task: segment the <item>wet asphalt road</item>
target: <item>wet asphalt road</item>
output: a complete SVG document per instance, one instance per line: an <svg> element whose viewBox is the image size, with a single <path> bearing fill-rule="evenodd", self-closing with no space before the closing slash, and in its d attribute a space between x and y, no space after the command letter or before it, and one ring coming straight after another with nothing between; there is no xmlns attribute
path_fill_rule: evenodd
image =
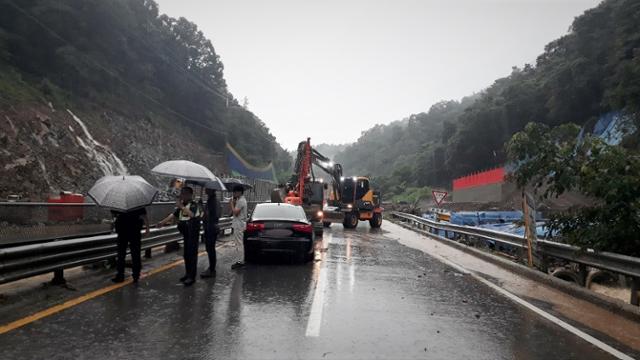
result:
<svg viewBox="0 0 640 360"><path fill-rule="evenodd" d="M336 225L324 235L322 261L304 265L281 264L276 261L233 271L228 268L235 259L233 249L227 248L220 253L216 280L199 280L193 287L185 288L176 281L183 273L182 266L146 278L137 286L127 286L0 336L0 351L2 359L334 359L599 359L611 357L593 346L512 302L470 277L459 273L426 254L399 244L391 235L397 226L389 224L377 232L362 224L356 231L346 231ZM199 257L199 269L206 267L206 257Z"/></svg>

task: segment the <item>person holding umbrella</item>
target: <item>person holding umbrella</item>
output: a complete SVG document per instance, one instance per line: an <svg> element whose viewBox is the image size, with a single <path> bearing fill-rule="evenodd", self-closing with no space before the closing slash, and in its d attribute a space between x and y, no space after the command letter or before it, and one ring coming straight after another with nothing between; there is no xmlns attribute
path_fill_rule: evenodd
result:
<svg viewBox="0 0 640 360"><path fill-rule="evenodd" d="M114 224L117 235L117 259L116 263L117 275L111 280L117 283L124 282L125 261L127 245L130 249L132 260L132 276L135 283L139 280L141 271L141 234L142 226L146 225L146 234L149 235L149 223L146 213L145 206L150 205L159 191L140 176L105 176L97 181L88 193L97 205L111 209L115 220Z"/></svg>
<svg viewBox="0 0 640 360"><path fill-rule="evenodd" d="M209 278L215 276L217 259L215 246L218 235L219 229L218 225L221 212L221 207L220 202L216 195L216 191L210 188L206 188L207 202L204 211L204 216L203 220L204 226L204 240L209 262L209 268L199 276L203 278Z"/></svg>
<svg viewBox="0 0 640 360"><path fill-rule="evenodd" d="M193 199L193 189L187 186L182 188L181 194L176 204L176 208L174 212L161 221L159 225L162 225L174 219L178 219L178 226L183 235L184 243L184 253L186 274L180 280L186 286L192 285L195 281L197 269L197 260L198 242L201 214L201 208ZM162 176L185 178L186 183L205 184L206 188L221 190L226 189L217 177L208 169L203 165L186 160L168 160L157 165L152 169L152 173Z"/></svg>
<svg viewBox="0 0 640 360"><path fill-rule="evenodd" d="M129 247L132 261L132 275L133 281L137 283L140 277L141 269L141 241L142 237L141 232L143 225L146 227L145 236L148 236L150 232L148 219L145 207L126 212L111 210L115 220L114 224L117 235L117 259L116 263L117 275L111 280L116 283L120 283L124 281L125 261L127 246Z"/></svg>
<svg viewBox="0 0 640 360"><path fill-rule="evenodd" d="M199 206L193 199L193 188L186 186L182 188L179 198L177 198L175 210L164 219L158 223L158 228L177 218L178 224L178 229L182 235L184 244L183 255L185 266L185 275L179 279L185 286L190 286L195 283L197 271L198 244L201 216L201 211Z"/></svg>

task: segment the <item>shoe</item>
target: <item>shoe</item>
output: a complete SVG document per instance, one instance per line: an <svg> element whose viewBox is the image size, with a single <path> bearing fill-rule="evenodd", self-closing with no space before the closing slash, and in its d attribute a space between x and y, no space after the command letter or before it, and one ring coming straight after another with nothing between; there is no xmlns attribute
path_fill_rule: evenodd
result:
<svg viewBox="0 0 640 360"><path fill-rule="evenodd" d="M237 262L231 266L231 269L236 269L241 268L245 266L245 263L241 261L239 261Z"/></svg>
<svg viewBox="0 0 640 360"><path fill-rule="evenodd" d="M186 287L190 286L194 284L196 280L191 278L187 278L183 283L185 287Z"/></svg>
<svg viewBox="0 0 640 360"><path fill-rule="evenodd" d="M188 278L188 276L186 275L182 277L178 280L181 282L185 282Z"/></svg>
<svg viewBox="0 0 640 360"><path fill-rule="evenodd" d="M115 283L120 283L124 282L124 278L123 274L122 276L120 275L116 275L115 277L110 280Z"/></svg>
<svg viewBox="0 0 640 360"><path fill-rule="evenodd" d="M200 274L200 277L203 278L211 278L215 276L216 275L216 271L215 270L211 271L210 269Z"/></svg>

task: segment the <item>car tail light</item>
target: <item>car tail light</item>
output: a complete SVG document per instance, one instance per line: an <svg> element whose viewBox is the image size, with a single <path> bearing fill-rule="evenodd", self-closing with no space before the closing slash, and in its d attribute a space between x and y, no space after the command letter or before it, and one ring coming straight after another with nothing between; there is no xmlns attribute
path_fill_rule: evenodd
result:
<svg viewBox="0 0 640 360"><path fill-rule="evenodd" d="M264 223L260 223L249 222L246 226L246 231L249 232L256 232L264 230L265 226Z"/></svg>
<svg viewBox="0 0 640 360"><path fill-rule="evenodd" d="M312 225L308 224L294 224L293 223L292 228L295 232L304 233L312 233L313 231Z"/></svg>

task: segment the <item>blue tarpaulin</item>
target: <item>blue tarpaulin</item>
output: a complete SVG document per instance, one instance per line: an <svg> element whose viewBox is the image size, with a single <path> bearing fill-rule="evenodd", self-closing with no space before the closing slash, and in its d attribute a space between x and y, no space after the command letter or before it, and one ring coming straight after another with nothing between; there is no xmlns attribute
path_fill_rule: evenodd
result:
<svg viewBox="0 0 640 360"><path fill-rule="evenodd" d="M522 220L523 215L522 211L482 211L478 212L457 212L451 213L451 218L450 222L454 224L472 226L476 226L484 224L497 223L509 223Z"/></svg>
<svg viewBox="0 0 640 360"><path fill-rule="evenodd" d="M489 229L501 232L523 236L525 231L524 226L520 224L523 214L521 211L481 211L479 212L452 212L450 223L460 225L471 226ZM546 238L548 230L544 221L537 222L536 230L538 238ZM435 221L435 215L426 213L421 217ZM444 231L440 231L439 235L444 237Z"/></svg>

